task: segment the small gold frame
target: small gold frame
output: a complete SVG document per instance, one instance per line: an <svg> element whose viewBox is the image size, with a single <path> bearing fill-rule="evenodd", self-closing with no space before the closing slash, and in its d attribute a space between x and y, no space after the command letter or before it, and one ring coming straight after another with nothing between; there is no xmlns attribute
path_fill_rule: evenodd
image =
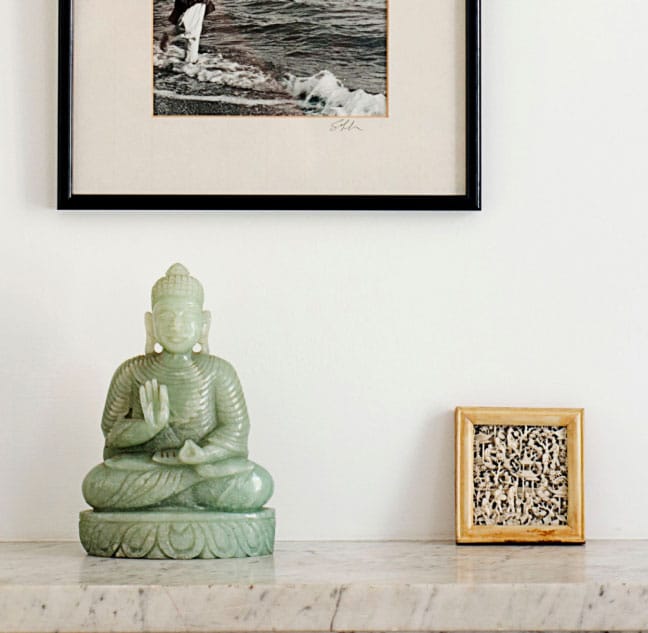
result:
<svg viewBox="0 0 648 633"><path fill-rule="evenodd" d="M584 509L583 446L583 409L551 408L506 408L484 407L457 407L455 413L456 488L455 492L456 506L456 540L457 544L482 543L547 543L551 542L580 544L585 543ZM473 473L474 429L475 425L528 426L565 426L567 430L567 525L552 526L534 525L473 525Z"/></svg>

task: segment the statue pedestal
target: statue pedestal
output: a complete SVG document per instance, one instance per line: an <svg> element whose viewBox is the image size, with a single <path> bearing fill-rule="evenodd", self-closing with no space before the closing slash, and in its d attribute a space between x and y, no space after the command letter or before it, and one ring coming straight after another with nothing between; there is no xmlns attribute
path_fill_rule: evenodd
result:
<svg viewBox="0 0 648 633"><path fill-rule="evenodd" d="M240 558L273 554L275 529L275 514L272 508L264 508L256 512L248 513L228 513L186 510L101 512L89 510L80 513L79 521L80 541L89 555L108 557L161 559L187 559Z"/></svg>

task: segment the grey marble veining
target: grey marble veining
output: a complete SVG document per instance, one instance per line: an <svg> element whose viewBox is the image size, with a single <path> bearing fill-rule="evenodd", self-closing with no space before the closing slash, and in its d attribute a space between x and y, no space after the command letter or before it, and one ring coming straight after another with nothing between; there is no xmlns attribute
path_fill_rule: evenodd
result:
<svg viewBox="0 0 648 633"><path fill-rule="evenodd" d="M160 632L329 631L648 631L648 541L593 541L584 546L458 546L437 542L307 542L279 543L273 558L191 561L118 560L87 557L75 543L0 543L0 631L8 633Z"/></svg>

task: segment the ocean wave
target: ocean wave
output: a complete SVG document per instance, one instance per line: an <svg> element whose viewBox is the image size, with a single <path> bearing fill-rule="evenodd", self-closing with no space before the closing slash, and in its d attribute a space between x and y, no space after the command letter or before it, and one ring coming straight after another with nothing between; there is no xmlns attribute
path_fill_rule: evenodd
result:
<svg viewBox="0 0 648 633"><path fill-rule="evenodd" d="M223 53L228 58L266 69L275 77L281 77L283 72L291 72L295 77L308 78L327 68L347 86L364 89L368 93L387 93L387 0L218 0L215 11L206 19L201 39L201 52ZM164 29L168 27L171 0L154 0L154 23L155 39L159 40ZM217 81L229 79L217 76Z"/></svg>
<svg viewBox="0 0 648 633"><path fill-rule="evenodd" d="M384 116L386 112L386 98L384 94L372 94L360 89L354 90L347 88L331 71L323 70L312 76L300 78L290 75L285 79L284 84L289 93L299 101L302 108L308 113L332 116Z"/></svg>
<svg viewBox="0 0 648 633"><path fill-rule="evenodd" d="M291 104L307 115L317 115L342 117L353 116L384 116L386 112L386 98L384 94L372 94L362 89L349 89L330 70L323 70L311 76L299 77L290 73L279 76L252 64L230 59L219 53L204 52L200 54L197 63L187 63L184 59L184 49L173 45L164 52L157 47L154 53L154 67L165 74L167 80L157 85L156 94L163 97L207 102L215 102L246 106L259 105L285 106ZM215 94L209 94L209 83L219 88ZM185 79L184 83L174 80L174 76ZM191 84L192 79L199 84Z"/></svg>
<svg viewBox="0 0 648 633"><path fill-rule="evenodd" d="M209 83L236 88L261 91L272 91L281 90L281 85L272 77L264 72L261 68L231 60L218 53L204 53L200 54L196 63L187 63L184 58L185 54L182 48L175 46L169 46L168 50L162 51L158 47L154 54L154 68L183 75L202 83Z"/></svg>

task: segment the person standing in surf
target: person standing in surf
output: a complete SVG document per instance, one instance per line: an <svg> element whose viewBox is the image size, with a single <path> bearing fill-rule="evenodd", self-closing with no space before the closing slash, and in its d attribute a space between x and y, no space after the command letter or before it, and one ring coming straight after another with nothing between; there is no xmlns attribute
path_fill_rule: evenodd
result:
<svg viewBox="0 0 648 633"><path fill-rule="evenodd" d="M189 63L196 63L198 59L199 44L205 17L215 10L213 0L175 0L175 4L169 20L173 26L164 32L159 47L165 52L171 40L181 37L187 41L185 60Z"/></svg>

